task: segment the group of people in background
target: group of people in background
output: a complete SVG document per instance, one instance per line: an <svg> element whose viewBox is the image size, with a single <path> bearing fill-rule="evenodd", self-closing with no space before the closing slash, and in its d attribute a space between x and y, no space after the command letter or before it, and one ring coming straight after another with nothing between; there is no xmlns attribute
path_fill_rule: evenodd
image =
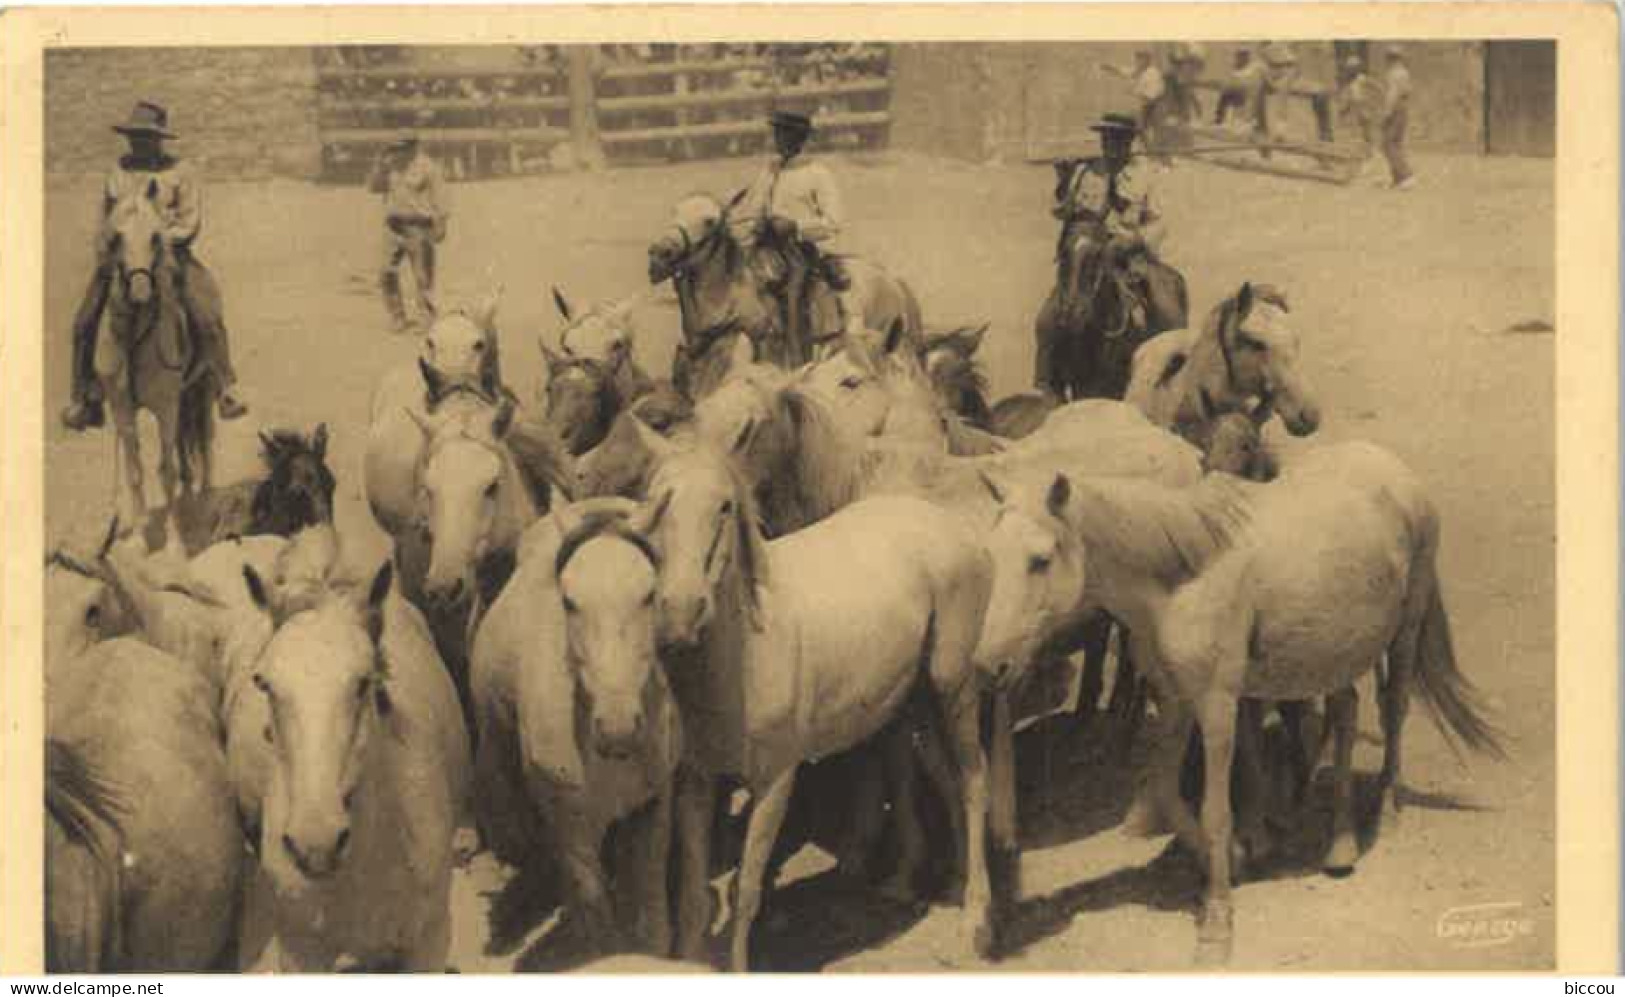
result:
<svg viewBox="0 0 1625 997"><path fill-rule="evenodd" d="M1341 129L1364 144L1368 157L1380 151L1387 162L1390 186L1401 191L1413 187L1416 178L1405 152L1412 81L1404 52L1398 45L1383 46L1381 70L1372 69L1363 55L1347 55L1339 66L1335 95L1304 79L1297 54L1289 43L1272 41L1235 50L1228 74L1218 81L1218 96L1211 121L1215 126L1229 126L1266 145L1259 154L1268 156L1267 144L1285 140L1285 123L1277 97L1298 96L1307 99L1314 114L1318 142L1334 141L1333 112ZM1207 62L1200 44L1173 43L1162 55L1150 47L1138 49L1131 69L1108 65L1101 68L1128 81L1136 108L1136 126L1148 153L1160 157L1172 145L1173 131L1200 122L1204 116L1195 91Z"/></svg>

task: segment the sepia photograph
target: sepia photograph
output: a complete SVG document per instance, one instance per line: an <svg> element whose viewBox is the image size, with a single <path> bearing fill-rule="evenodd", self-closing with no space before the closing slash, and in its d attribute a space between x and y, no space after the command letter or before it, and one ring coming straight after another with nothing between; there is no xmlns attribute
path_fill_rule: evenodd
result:
<svg viewBox="0 0 1625 997"><path fill-rule="evenodd" d="M35 910L45 973L1136 972L1557 971L1560 694L1559 632L1559 374L1614 388L1613 352L1559 364L1558 342L1609 344L1618 327L1571 325L1559 300L1560 44L1555 35L1410 33L1397 7L1386 30L1314 35L1238 18L1203 36L1160 17L1146 36L926 39L830 29L824 38L588 41L530 26L489 41L47 44L39 57L39 396L43 569L37 710L25 703L40 789L5 798L39 822Z"/></svg>

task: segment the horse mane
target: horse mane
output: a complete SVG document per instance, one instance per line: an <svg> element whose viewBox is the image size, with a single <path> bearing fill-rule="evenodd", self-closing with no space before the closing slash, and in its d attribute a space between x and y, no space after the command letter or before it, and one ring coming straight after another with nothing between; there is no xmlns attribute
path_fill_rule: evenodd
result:
<svg viewBox="0 0 1625 997"><path fill-rule="evenodd" d="M628 527L629 511L623 508L595 508L585 512L580 520L561 539L554 561L554 577L558 578L581 548L590 541L602 537L610 537L627 542L643 554L657 571L662 563L658 550L640 533Z"/></svg>
<svg viewBox="0 0 1625 997"><path fill-rule="evenodd" d="M875 462L866 457L866 451L854 448L827 405L818 397L791 387L784 392L784 403L794 427L795 475L801 487L801 497L807 505L810 521L821 519L859 498L865 491L876 468Z"/></svg>
<svg viewBox="0 0 1625 997"><path fill-rule="evenodd" d="M1079 532L1090 554L1153 577L1168 589L1197 577L1215 558L1236 545L1251 519L1251 497L1234 478L1216 473L1183 490L1133 478L1091 478L1072 481L1074 498L1065 514Z"/></svg>
<svg viewBox="0 0 1625 997"><path fill-rule="evenodd" d="M319 470L322 485L330 495L336 487L336 480L324 457L315 446L314 435L310 438L294 430L275 429L266 434L261 434L261 463L267 475L255 485L250 506L250 529L266 523L271 519L277 486L282 483L284 475L296 460L304 456L314 462Z"/></svg>

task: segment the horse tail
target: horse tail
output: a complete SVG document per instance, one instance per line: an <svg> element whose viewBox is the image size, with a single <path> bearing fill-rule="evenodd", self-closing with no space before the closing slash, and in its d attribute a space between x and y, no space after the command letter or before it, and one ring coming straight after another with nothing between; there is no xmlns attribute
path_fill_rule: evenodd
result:
<svg viewBox="0 0 1625 997"><path fill-rule="evenodd" d="M1431 583L1427 606L1421 621L1417 640L1418 658L1414 671L1420 696L1450 740L1452 736L1473 750L1503 761L1507 757L1501 743L1503 735L1485 716L1477 690L1457 666L1448 618L1443 601L1441 587L1435 577Z"/></svg>
<svg viewBox="0 0 1625 997"><path fill-rule="evenodd" d="M94 885L86 889L86 917L76 937L63 938L53 928L55 919L48 915L46 958L48 972L74 971L103 972L114 969L122 951L122 888L119 820L125 808L113 789L78 752L63 742L48 737L46 744L45 803L47 818L67 841L82 848L91 856L97 876ZM47 868L47 906L49 912L51 877Z"/></svg>
<svg viewBox="0 0 1625 997"><path fill-rule="evenodd" d="M177 424L176 443L182 481L198 487L206 487L211 483L205 480L216 432L215 403L219 393L215 377L210 373L196 378L182 389L177 409Z"/></svg>

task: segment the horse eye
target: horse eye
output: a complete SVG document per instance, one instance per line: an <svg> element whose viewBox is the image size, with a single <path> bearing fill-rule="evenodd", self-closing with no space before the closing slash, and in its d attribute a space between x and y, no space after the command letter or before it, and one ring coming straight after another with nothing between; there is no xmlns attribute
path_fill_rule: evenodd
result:
<svg viewBox="0 0 1625 997"><path fill-rule="evenodd" d="M271 743L274 741L272 724L267 723L263 730L263 737L267 743Z"/></svg>
<svg viewBox="0 0 1625 997"><path fill-rule="evenodd" d="M1264 344L1258 340L1245 334L1238 334L1237 341L1237 345L1243 348L1251 350L1261 351L1265 349Z"/></svg>
<svg viewBox="0 0 1625 997"><path fill-rule="evenodd" d="M642 604L645 608L650 607L654 604L656 593L652 590L648 591L642 599Z"/></svg>
<svg viewBox="0 0 1625 997"><path fill-rule="evenodd" d="M268 694L270 693L270 687L268 682L262 674L258 673L253 673L252 678L253 685L262 692Z"/></svg>
<svg viewBox="0 0 1625 997"><path fill-rule="evenodd" d="M480 352L484 351L486 347L484 341L476 341L473 346L473 350L476 352Z"/></svg>
<svg viewBox="0 0 1625 997"><path fill-rule="evenodd" d="M1035 555L1030 558L1029 568L1032 573L1040 573L1048 571L1052 564L1053 559L1052 555L1046 554L1041 555Z"/></svg>
<svg viewBox="0 0 1625 997"><path fill-rule="evenodd" d="M565 613L574 614L578 611L577 605L568 597L563 597L562 602Z"/></svg>
<svg viewBox="0 0 1625 997"><path fill-rule="evenodd" d="M734 510L734 505L731 499L724 502L720 508L720 515L725 516L731 515Z"/></svg>
<svg viewBox="0 0 1625 997"><path fill-rule="evenodd" d="M493 480L486 488L484 494L485 498L489 499L494 497L498 491L499 482Z"/></svg>
<svg viewBox="0 0 1625 997"><path fill-rule="evenodd" d="M838 382L843 389L852 390L858 388L862 383L862 379L855 375L849 375Z"/></svg>

